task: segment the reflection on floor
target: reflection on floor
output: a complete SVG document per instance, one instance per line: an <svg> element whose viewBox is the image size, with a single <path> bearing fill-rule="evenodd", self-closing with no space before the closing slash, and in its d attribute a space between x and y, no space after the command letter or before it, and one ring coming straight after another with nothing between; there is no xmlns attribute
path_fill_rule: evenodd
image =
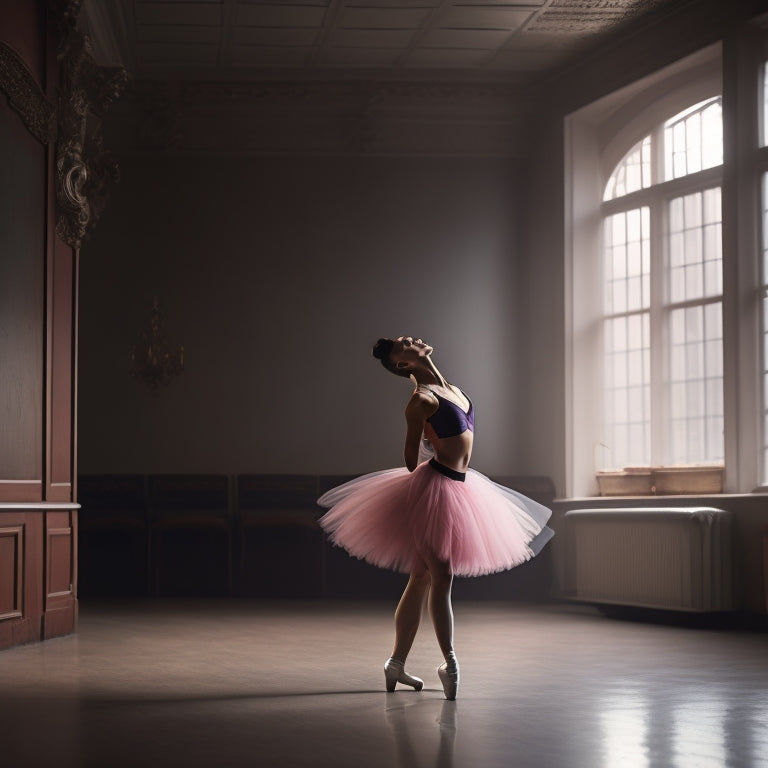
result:
<svg viewBox="0 0 768 768"><path fill-rule="evenodd" d="M686 768L693 766L768 767L768 635L762 631L687 628L609 619L587 607L458 602L456 643L463 676L457 702L445 702L435 670L441 658L426 618L407 667L426 681L424 691L383 692L383 663L391 649L393 605L383 601L366 604L342 602L280 603L240 601L149 601L83 604L78 635L0 652L0 763L4 766L83 766L147 768L151 766L334 766L431 767Z"/></svg>

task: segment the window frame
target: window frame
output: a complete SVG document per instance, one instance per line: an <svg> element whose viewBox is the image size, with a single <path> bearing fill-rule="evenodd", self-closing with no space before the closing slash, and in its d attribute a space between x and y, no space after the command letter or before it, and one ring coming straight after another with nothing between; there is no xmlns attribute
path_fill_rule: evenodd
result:
<svg viewBox="0 0 768 768"><path fill-rule="evenodd" d="M593 286L602 285L593 254L602 252L597 230L605 212L645 199L649 193L667 197L698 182L705 189L722 173L723 295L723 355L725 492L749 493L759 490L758 459L762 450L762 430L758 430L756 414L761 414L759 350L758 252L760 203L759 184L762 172L768 172L768 148L758 148L757 136L758 86L758 68L765 60L761 33L758 47L752 31L747 38L712 45L565 117L564 131L565 181L565 253L566 497L592 496L598 494L596 476L600 413L594 402L595 375L588 367L602 353L596 308L603 305ZM723 99L723 165L633 192L616 202L602 200L607 178L629 149L665 120L692 105L720 93Z"/></svg>
<svg viewBox="0 0 768 768"><path fill-rule="evenodd" d="M758 437L760 449L758 465L761 480L757 490L768 490L768 340L768 248L768 216L763 212L768 209L768 116L765 112L768 98L768 40L762 49L762 62L757 81L757 88L759 95L757 99L756 120L758 128L758 138L754 164L755 182L758 188L757 201L759 212L759 256L757 260L757 290L759 294L760 316L757 350L758 370L760 374L759 390L761 394L760 401Z"/></svg>

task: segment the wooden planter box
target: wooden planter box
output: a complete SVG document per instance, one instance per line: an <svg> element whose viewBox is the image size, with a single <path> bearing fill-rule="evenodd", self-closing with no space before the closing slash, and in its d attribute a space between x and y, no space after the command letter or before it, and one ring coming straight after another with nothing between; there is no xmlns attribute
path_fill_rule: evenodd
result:
<svg viewBox="0 0 768 768"><path fill-rule="evenodd" d="M720 466L692 466L684 467L653 468L652 473L656 495L692 494L691 495L722 493L723 481L724 468Z"/></svg>
<svg viewBox="0 0 768 768"><path fill-rule="evenodd" d="M596 473L601 496L641 496L654 495L651 468L646 466L645 468L628 468L618 471L600 471Z"/></svg>
<svg viewBox="0 0 768 768"><path fill-rule="evenodd" d="M722 492L724 468L716 465L698 466L655 467L631 467L616 471L598 471L596 474L601 496L610 496L681 495L717 494Z"/></svg>

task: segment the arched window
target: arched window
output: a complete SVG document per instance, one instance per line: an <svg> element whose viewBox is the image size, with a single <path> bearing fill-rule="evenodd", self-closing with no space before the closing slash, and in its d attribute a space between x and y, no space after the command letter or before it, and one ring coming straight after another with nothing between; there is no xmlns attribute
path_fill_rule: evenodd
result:
<svg viewBox="0 0 768 768"><path fill-rule="evenodd" d="M723 464L725 491L743 493L768 489L768 54L768 24L762 31L730 47L740 67L723 71L723 46L713 45L579 109L565 118L565 245L566 494L572 497L597 494L601 470L624 470L638 465ZM608 476L618 486L651 489L631 471Z"/></svg>
<svg viewBox="0 0 768 768"><path fill-rule="evenodd" d="M602 437L597 469L619 469L634 465L723 462L724 446L721 199L722 127L721 100L719 96L691 105L655 125L648 135L634 145L609 175L603 196L602 275L602 369Z"/></svg>

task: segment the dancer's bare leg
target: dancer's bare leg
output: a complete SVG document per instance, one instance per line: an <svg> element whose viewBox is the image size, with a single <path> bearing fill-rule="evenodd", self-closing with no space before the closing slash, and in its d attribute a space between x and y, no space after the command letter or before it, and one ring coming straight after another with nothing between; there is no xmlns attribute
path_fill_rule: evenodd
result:
<svg viewBox="0 0 768 768"><path fill-rule="evenodd" d="M459 666L453 649L453 631L454 623L452 607L451 594L453 575L450 563L441 560L433 555L429 555L425 557L430 576L431 585L428 602L430 615L439 646L444 655L445 661L437 670L447 699L454 700L457 694L459 682Z"/></svg>
<svg viewBox="0 0 768 768"><path fill-rule="evenodd" d="M425 568L421 572L413 571L410 576L408 583L401 597L395 613L395 639L392 657L404 663L411 649L418 630L423 612L424 603L430 586L430 574Z"/></svg>
<svg viewBox="0 0 768 768"><path fill-rule="evenodd" d="M420 678L409 675L404 669L406 659L410 651L420 624L424 604L430 583L430 574L424 567L413 570L395 613L395 641L392 656L384 665L386 687L388 691L394 691L396 683L410 685L416 690L421 690L423 682Z"/></svg>
<svg viewBox="0 0 768 768"><path fill-rule="evenodd" d="M426 559L431 585L428 604L430 615L439 646L445 657L453 651L453 636L454 620L452 608L451 593L453 574L449 563L439 560L436 556L428 555Z"/></svg>

